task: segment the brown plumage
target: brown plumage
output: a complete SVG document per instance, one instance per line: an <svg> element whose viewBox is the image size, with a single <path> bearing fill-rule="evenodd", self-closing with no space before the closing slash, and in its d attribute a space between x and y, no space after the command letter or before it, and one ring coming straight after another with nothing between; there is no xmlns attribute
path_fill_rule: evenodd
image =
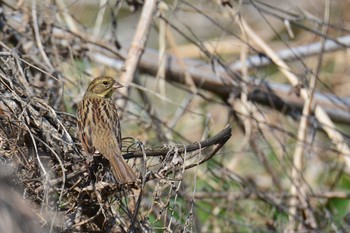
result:
<svg viewBox="0 0 350 233"><path fill-rule="evenodd" d="M77 117L78 119L79 137L82 144L83 148L87 153L92 154L97 150L106 158L108 159L112 167L113 172L117 182L122 184L134 182L137 178L134 172L122 157L121 150L121 146L122 146L120 125L116 107L111 99L112 95L116 89L123 86L111 77L105 76L100 76L102 77L95 78L89 85L82 100L78 105Z"/></svg>

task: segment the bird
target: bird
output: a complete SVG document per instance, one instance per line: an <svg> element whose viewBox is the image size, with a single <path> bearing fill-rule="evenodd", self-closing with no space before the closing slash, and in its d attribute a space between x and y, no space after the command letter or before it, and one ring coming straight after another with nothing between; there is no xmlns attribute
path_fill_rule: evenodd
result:
<svg viewBox="0 0 350 233"><path fill-rule="evenodd" d="M137 178L136 174L126 162L122 156L121 150L122 148L122 142L120 124L116 106L111 98L116 89L123 87L117 80L109 76L101 76L94 79L90 82L86 91L82 99L78 104L77 111L78 135L84 151L91 155L95 153L97 149L109 162L112 168L112 171L118 184L126 184L135 182Z"/></svg>

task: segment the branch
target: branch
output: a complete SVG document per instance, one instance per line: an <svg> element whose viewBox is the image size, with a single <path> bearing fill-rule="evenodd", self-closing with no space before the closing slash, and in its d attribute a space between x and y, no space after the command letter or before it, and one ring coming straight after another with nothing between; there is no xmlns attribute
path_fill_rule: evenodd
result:
<svg viewBox="0 0 350 233"><path fill-rule="evenodd" d="M344 49L350 46L350 35L345 35L347 36L338 37L334 39L329 38L325 40L324 47L322 49L322 42L311 43L307 45L299 46L294 48L290 48L282 50L276 52L277 56L282 60L286 61L290 61L298 59L312 56L319 55L321 51L326 52L331 52L339 50ZM255 68L265 66L272 64L272 60L265 56L257 55L248 57L244 62L244 65L248 68ZM230 66L231 69L237 71L241 70L242 65L242 61L237 61Z"/></svg>
<svg viewBox="0 0 350 233"><path fill-rule="evenodd" d="M231 133L232 127L228 125L225 129L224 129L214 136L203 141L194 143L186 146L180 145L176 146L177 148L177 153L192 152L209 146L216 145L224 145L231 136L232 135ZM147 148L145 151L146 156L151 157L155 157L164 156L168 154L175 147L173 146L165 146L161 148ZM126 159L136 158L140 158L144 156L142 151L136 151L132 152L128 152L128 153L122 156ZM172 155L175 152L171 152ZM218 149L217 150L214 149L216 152Z"/></svg>
<svg viewBox="0 0 350 233"><path fill-rule="evenodd" d="M250 100L273 108L286 114L293 115L300 115L302 108L304 104L304 100L297 94L292 91L297 88L290 85L257 80L251 77L247 85L248 96ZM196 87L209 91L225 99L227 99L233 89L239 94L241 90L237 87L230 87L223 83L220 77L228 77L226 71L221 67L216 67L216 74L214 74L212 66L201 61L190 59L184 60L185 66L189 68L186 72L192 77ZM346 97L341 97L332 94L315 91L314 103L323 107L326 112L333 121L340 123L350 123L350 98ZM176 62L177 58L171 54L167 54L167 70L166 77L168 81L185 84L185 72L181 66ZM146 49L140 62L139 67L141 71L155 76L159 67L157 62L158 54L157 50ZM118 69L121 67L121 62L102 53L95 53L89 53L89 57L93 60Z"/></svg>
<svg viewBox="0 0 350 233"><path fill-rule="evenodd" d="M135 33L128 55L125 62L125 71L120 78L123 84L127 84L126 85L132 81L134 77L136 69L139 63L141 55L144 51L147 40L152 23L153 16L156 6L157 0L149 0L145 2L143 8ZM120 91L123 95L128 96L129 88L126 88ZM121 105L125 105L125 102L121 104Z"/></svg>

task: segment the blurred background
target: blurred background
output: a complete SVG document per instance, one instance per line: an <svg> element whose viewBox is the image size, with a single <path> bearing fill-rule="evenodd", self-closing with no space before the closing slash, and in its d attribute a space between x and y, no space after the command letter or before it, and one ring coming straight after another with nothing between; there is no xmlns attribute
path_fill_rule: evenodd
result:
<svg viewBox="0 0 350 233"><path fill-rule="evenodd" d="M232 136L222 148L205 162L190 169L175 169L177 162L166 157L146 158L147 170L159 175L144 186L139 212L148 228L158 232L350 232L349 200L350 170L349 130L350 116L348 49L350 42L349 1L314 0L310 1L272 0L200 0L157 1L151 18L142 18L141 14L147 5L141 0L62 1L8 1L0 2L0 51L2 79L0 113L2 126L0 155L5 163L14 166L14 174L24 188L23 197L37 206L33 211L44 218L39 221L57 232L82 231L107 231L98 220L101 213L98 209L88 212L78 211L81 200L75 199L69 194L77 186L86 187L75 175L65 186L53 181L64 175L57 167L62 166L68 176L78 169L67 161L80 155L80 145L76 138L75 115L77 104L81 99L88 84L95 76L108 75L120 78L127 65L125 61L133 44L139 22L148 19L152 24L151 29L141 37L147 41L133 80L119 79L126 89L114 96L119 109L123 137L132 137L123 141L125 153L135 140L147 147L176 146L187 145L212 137L228 125L232 126ZM192 153L179 155L182 165L196 163L214 147L209 147ZM141 159L129 159L135 170L144 172ZM40 167L39 158L44 159L44 166L53 174L49 179ZM174 169L173 174L162 177L160 171ZM26 110L25 103L33 107ZM98 200L90 194L91 201ZM81 220L76 219L79 212Z"/></svg>

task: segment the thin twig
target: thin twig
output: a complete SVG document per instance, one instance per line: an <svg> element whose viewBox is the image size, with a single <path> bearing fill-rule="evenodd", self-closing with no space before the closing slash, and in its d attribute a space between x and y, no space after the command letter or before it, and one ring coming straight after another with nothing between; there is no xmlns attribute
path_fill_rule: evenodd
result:
<svg viewBox="0 0 350 233"><path fill-rule="evenodd" d="M32 0L32 12L33 24L35 36L36 42L41 55L44 60L45 64L49 67L52 72L54 69L51 63L44 50L43 45L41 41L40 33L39 31L37 18L36 5L36 0Z"/></svg>
<svg viewBox="0 0 350 233"><path fill-rule="evenodd" d="M325 52L333 52L338 50L342 50L345 48L350 47L350 35L346 35L332 39L325 39L324 48L322 48L322 41L318 42L312 43L305 45L278 51L276 51L277 56L282 60L287 61L291 61L312 56L318 55L322 50ZM229 66L233 70L240 70L244 63L249 69L256 68L272 64L272 60L267 57L259 55L249 56L245 61L238 61Z"/></svg>

